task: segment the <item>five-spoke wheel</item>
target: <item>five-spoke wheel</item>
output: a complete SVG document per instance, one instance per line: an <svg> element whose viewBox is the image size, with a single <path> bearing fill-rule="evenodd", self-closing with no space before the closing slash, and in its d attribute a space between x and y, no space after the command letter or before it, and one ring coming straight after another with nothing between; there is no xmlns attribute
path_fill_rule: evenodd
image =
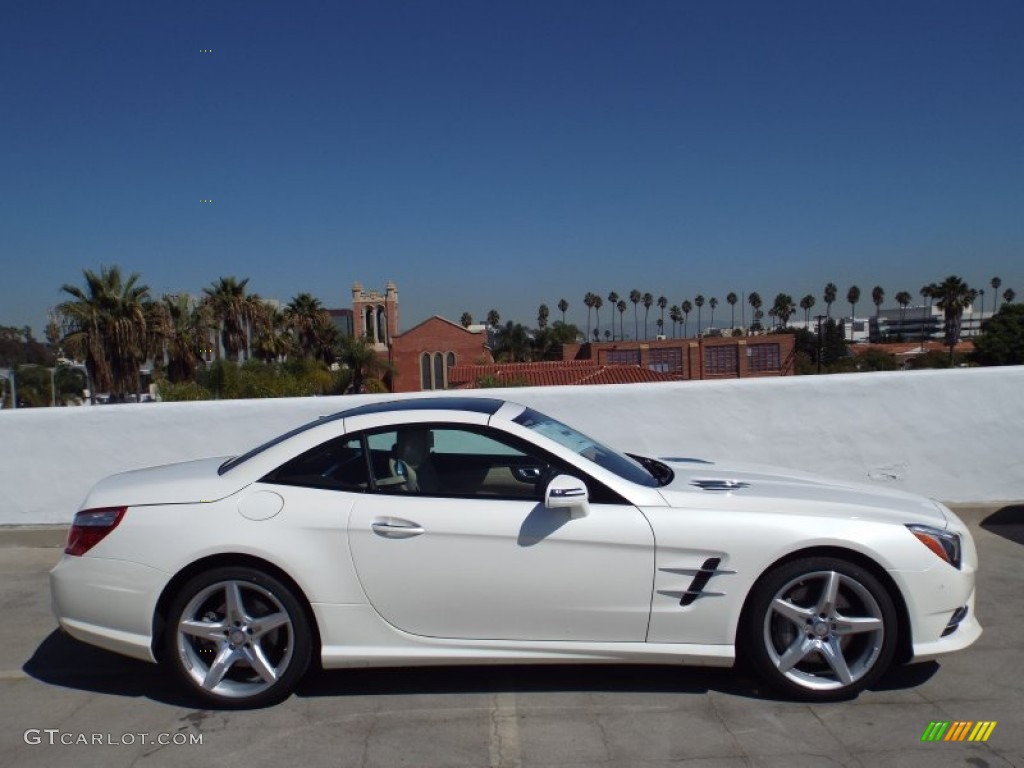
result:
<svg viewBox="0 0 1024 768"><path fill-rule="evenodd" d="M220 706L235 707L263 706L284 698L293 690L308 665L311 652L310 632L306 615L291 589L276 579L254 568L217 568L193 578L181 589L169 613L166 644L173 667L184 682L201 697Z"/></svg>
<svg viewBox="0 0 1024 768"><path fill-rule="evenodd" d="M817 557L787 563L766 574L754 588L745 618L743 640L748 657L762 677L779 689L806 699L829 700L852 696L876 679L890 664L895 649L897 628L895 608L887 591L869 571L845 560Z"/></svg>

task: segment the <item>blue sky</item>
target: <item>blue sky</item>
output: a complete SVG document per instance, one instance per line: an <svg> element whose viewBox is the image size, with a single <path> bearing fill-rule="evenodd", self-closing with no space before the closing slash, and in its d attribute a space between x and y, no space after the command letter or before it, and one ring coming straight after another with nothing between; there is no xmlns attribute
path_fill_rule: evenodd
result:
<svg viewBox="0 0 1024 768"><path fill-rule="evenodd" d="M678 303L699 293L722 300L729 291L819 296L825 283L884 287L889 298L954 273L981 288L994 276L1024 294L1024 3L1006 2L655 2L435 0L344 2L123 2L9 2L0 33L0 322L43 329L46 310L61 301L60 286L105 263L138 272L155 293L200 290L223 274L249 278L252 291L284 300L310 290L328 306L348 306L352 281L381 289L388 278L398 282L403 328L436 313L457 320L463 311L535 324L537 305L570 301L569 320L585 325L584 293L641 289Z"/></svg>

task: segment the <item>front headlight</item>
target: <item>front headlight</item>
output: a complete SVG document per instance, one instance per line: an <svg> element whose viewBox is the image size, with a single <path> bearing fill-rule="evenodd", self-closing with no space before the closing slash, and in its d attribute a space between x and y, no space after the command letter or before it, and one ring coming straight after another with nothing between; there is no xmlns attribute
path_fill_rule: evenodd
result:
<svg viewBox="0 0 1024 768"><path fill-rule="evenodd" d="M961 569L962 555L961 539L959 534L923 525L912 524L906 526L915 537L939 557L957 569Z"/></svg>

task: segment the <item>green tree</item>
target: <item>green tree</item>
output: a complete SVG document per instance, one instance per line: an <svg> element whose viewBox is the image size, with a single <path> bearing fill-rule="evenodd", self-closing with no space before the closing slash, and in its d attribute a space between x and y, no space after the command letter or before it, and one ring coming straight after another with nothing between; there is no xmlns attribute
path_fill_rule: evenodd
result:
<svg viewBox="0 0 1024 768"><path fill-rule="evenodd" d="M980 365L989 366L1012 365L1024 365L1024 305L1014 305L1008 302L996 314L984 323L981 334L974 339L974 352L971 358Z"/></svg>
<svg viewBox="0 0 1024 768"><path fill-rule="evenodd" d="M564 326L566 319L566 312L569 306L568 302L563 298L561 298L558 303L557 306L562 315L562 322Z"/></svg>
<svg viewBox="0 0 1024 768"><path fill-rule="evenodd" d="M624 314L627 308L626 300L619 299L615 306L620 316L620 339L624 340Z"/></svg>
<svg viewBox="0 0 1024 768"><path fill-rule="evenodd" d="M688 300L684 300L681 305L681 309L683 316L683 337L688 338L688 316L693 307L692 303Z"/></svg>
<svg viewBox="0 0 1024 768"><path fill-rule="evenodd" d="M760 311L763 304L763 300L758 292L752 292L748 297L748 301L753 311L754 316L752 326L757 322L756 316Z"/></svg>
<svg viewBox="0 0 1024 768"><path fill-rule="evenodd" d="M584 297L583 302L587 310L587 327L586 340L590 341L591 317L591 313L594 307L596 298L597 298L595 294L591 292L587 292Z"/></svg>
<svg viewBox="0 0 1024 768"><path fill-rule="evenodd" d="M600 310L603 305L603 298L599 295L595 294L593 297L593 304L596 318L595 331L600 330Z"/></svg>
<svg viewBox="0 0 1024 768"><path fill-rule="evenodd" d="M472 315L468 312L462 313L460 322L463 327L466 328L473 324L473 319ZM546 305L540 305L543 307L546 309Z"/></svg>
<svg viewBox="0 0 1024 768"><path fill-rule="evenodd" d="M831 305L836 301L838 293L838 288L834 283L830 282L826 284L824 291L824 300L827 306L827 310L826 313L827 319L831 320Z"/></svg>
<svg viewBox="0 0 1024 768"><path fill-rule="evenodd" d="M977 295L976 291L972 289L958 276L950 275L941 283L928 286L929 296L936 300L936 306L944 313L945 325L945 342L949 348L949 362L952 366L955 347L959 340L963 311L972 305Z"/></svg>
<svg viewBox="0 0 1024 768"><path fill-rule="evenodd" d="M499 329L495 336L495 357L498 362L528 362L532 359L533 343L528 329L521 324L508 321L503 328Z"/></svg>
<svg viewBox="0 0 1024 768"><path fill-rule="evenodd" d="M500 322L500 316L497 310L491 309L487 314L486 318L486 322L489 327L493 328L497 328Z"/></svg>
<svg viewBox="0 0 1024 768"><path fill-rule="evenodd" d="M202 359L202 352L209 344L209 330L199 311L185 294L164 295L161 301L153 304L149 314L151 331L159 341L159 356L166 359L166 376L173 383L182 383L194 380Z"/></svg>
<svg viewBox="0 0 1024 768"><path fill-rule="evenodd" d="M855 325L855 306L859 301L861 293L859 288L855 285L848 290L847 299L851 306L851 327L850 340L853 341L853 336Z"/></svg>
<svg viewBox="0 0 1024 768"><path fill-rule="evenodd" d="M381 391L379 384L379 377L386 375L393 375L389 365L378 356L374 348L365 338L344 337L340 340L338 362L350 372L349 392L357 394L367 391ZM378 381L378 386L372 385L370 381Z"/></svg>
<svg viewBox="0 0 1024 768"><path fill-rule="evenodd" d="M616 291L610 291L607 297L611 312L617 311L618 303L620 298ZM614 313L612 319L612 341L615 337L614 328Z"/></svg>
<svg viewBox="0 0 1024 768"><path fill-rule="evenodd" d="M649 311L654 303L654 298L652 294L648 292L645 292L642 297L642 303L645 308L645 331L644 338L649 339L648 328L648 321Z"/></svg>
<svg viewBox="0 0 1024 768"><path fill-rule="evenodd" d="M204 300L211 309L214 320L220 328L220 341L228 360L237 362L243 353L248 353L248 339L247 330L259 306L252 296L245 294L249 278L238 280L232 276L220 278L204 290L205 296Z"/></svg>
<svg viewBox="0 0 1024 768"><path fill-rule="evenodd" d="M1016 296L1015 291L1011 288L1009 288L1004 291L1003 296L1004 302L1007 304L1012 304L1014 301Z"/></svg>
<svg viewBox="0 0 1024 768"><path fill-rule="evenodd" d="M300 293L290 301L284 313L288 325L295 333L299 354L304 357L312 358L317 357L320 345L318 336L323 333L322 326L324 319L329 316L319 300L309 293Z"/></svg>
<svg viewBox="0 0 1024 768"><path fill-rule="evenodd" d="M665 311L668 304L667 298L663 296L659 296L656 303L660 311L661 324L660 325L660 331L663 335L664 329L664 325Z"/></svg>
<svg viewBox="0 0 1024 768"><path fill-rule="evenodd" d="M637 289L632 289L629 295L629 299L634 305L634 338L639 340L638 310L638 306L642 296L641 292Z"/></svg>
<svg viewBox="0 0 1024 768"><path fill-rule="evenodd" d="M670 319L672 323L672 338L676 338L677 331L677 327L682 321L682 313L681 308L677 305L671 305L669 312Z"/></svg>
<svg viewBox="0 0 1024 768"><path fill-rule="evenodd" d="M993 313L997 312L998 293L1000 288L1002 284L1001 278L997 276L991 279L990 284L992 288L994 293L993 302Z"/></svg>
<svg viewBox="0 0 1024 768"><path fill-rule="evenodd" d="M815 298L812 294L807 294L800 300L800 308L804 311L805 317L805 327L809 327L810 323L810 312L816 302Z"/></svg>
<svg viewBox="0 0 1024 768"><path fill-rule="evenodd" d="M726 300L731 309L731 316L730 327L735 330L735 306L738 301L738 296L734 291L727 294Z"/></svg>
<svg viewBox="0 0 1024 768"><path fill-rule="evenodd" d="M903 342L903 329L905 313L907 308L911 301L912 297L910 293L906 291L900 291L895 295L895 299L900 308L898 332L898 339Z"/></svg>
<svg viewBox="0 0 1024 768"><path fill-rule="evenodd" d="M876 319L879 315L881 306L884 301L885 295L884 289L880 286L875 286L872 290L872 301L876 308Z"/></svg>
<svg viewBox="0 0 1024 768"><path fill-rule="evenodd" d="M538 328L542 330L548 326L550 312L548 306L545 304L541 304L538 309Z"/></svg>
<svg viewBox="0 0 1024 768"><path fill-rule="evenodd" d="M128 393L140 391L139 368L145 357L148 333L144 303L149 299L149 287L138 284L139 276L136 272L124 280L119 267L101 267L99 275L89 270L84 270L85 288L64 284L62 291L72 297L57 306L67 331L64 341L66 348L78 358L84 359L94 400L96 391L109 392L114 399L123 401Z"/></svg>
<svg viewBox="0 0 1024 768"><path fill-rule="evenodd" d="M789 319L795 311L795 305L792 297L784 293L780 293L775 298L773 305L773 314L781 320L784 329L787 325Z"/></svg>
<svg viewBox="0 0 1024 768"><path fill-rule="evenodd" d="M701 310L705 303L705 298L702 294L698 294L694 299L694 303L698 310L698 336L700 336L702 331L701 314Z"/></svg>

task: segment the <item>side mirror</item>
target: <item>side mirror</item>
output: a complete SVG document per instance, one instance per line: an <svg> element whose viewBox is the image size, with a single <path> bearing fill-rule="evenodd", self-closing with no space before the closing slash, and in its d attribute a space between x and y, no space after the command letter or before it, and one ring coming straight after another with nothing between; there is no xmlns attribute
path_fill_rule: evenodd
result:
<svg viewBox="0 0 1024 768"><path fill-rule="evenodd" d="M547 509L568 509L572 518L585 517L589 512L589 495L586 485L580 479L567 475L556 475L548 484L545 490L544 503Z"/></svg>

